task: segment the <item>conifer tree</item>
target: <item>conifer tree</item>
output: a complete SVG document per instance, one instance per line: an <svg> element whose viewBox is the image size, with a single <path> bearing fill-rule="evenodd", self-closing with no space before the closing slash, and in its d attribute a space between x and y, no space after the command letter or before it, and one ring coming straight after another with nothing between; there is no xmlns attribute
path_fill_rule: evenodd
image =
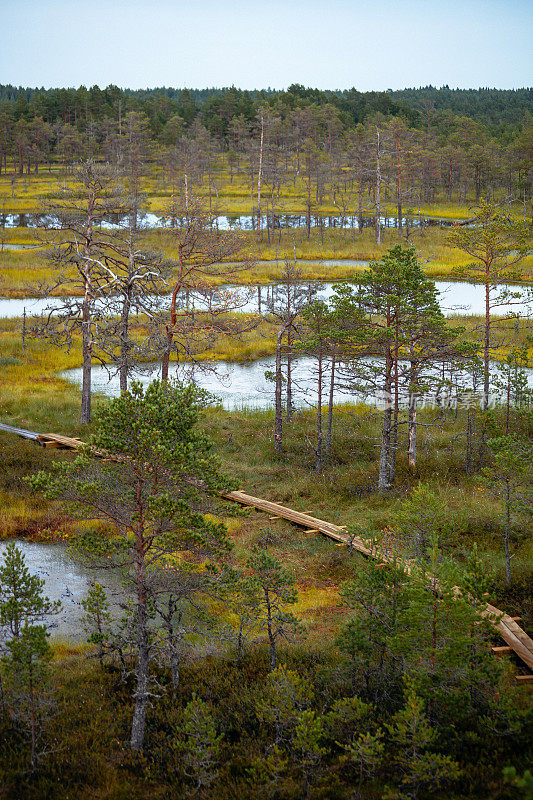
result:
<svg viewBox="0 0 533 800"><path fill-rule="evenodd" d="M405 698L405 705L394 717L392 723L387 725L391 739L397 745L396 764L402 774L398 795L394 792L385 793L385 797L398 797L402 800L413 800L419 796L422 789L435 791L447 784L457 780L461 772L458 764L450 757L433 751L438 737L438 731L430 725L425 713L424 702L416 693L413 687L407 684Z"/></svg>
<svg viewBox="0 0 533 800"><path fill-rule="evenodd" d="M487 410L489 402L490 378L490 361L493 351L492 314L503 306L520 302L519 293L508 289L504 284L512 280L515 275L513 268L521 262L529 251L528 244L528 230L526 224L514 221L493 203L481 202L475 211L471 226L456 226L450 235L450 242L476 260L457 272L480 281L484 284L485 305L483 340L483 410Z"/></svg>
<svg viewBox="0 0 533 800"><path fill-rule="evenodd" d="M10 542L6 547L0 569L0 629L3 639L10 636L1 648L5 652L0 668L0 706L3 712L8 712L13 721L30 736L30 766L32 773L37 770L39 760L47 748L42 746L45 736L47 718L50 714L52 704L49 686L49 674L48 665L52 656L46 624L37 624L47 617L59 613L61 602L52 602L43 592L44 580L31 574L25 562L25 556L17 545Z"/></svg>
<svg viewBox="0 0 533 800"><path fill-rule="evenodd" d="M366 696L376 702L394 694L396 684L400 675L400 665L391 651L389 640L397 633L399 616L406 603L405 586L406 576L403 570L393 565L383 567L370 559L359 572L356 579L344 583L341 588L341 597L348 607L354 611L354 616L345 623L337 640L337 645L349 658L352 685L355 689L358 675L363 675Z"/></svg>
<svg viewBox="0 0 533 800"><path fill-rule="evenodd" d="M379 465L378 488L381 492L390 489L394 482L402 395L417 396L439 385L441 380L434 373L434 364L456 357L455 336L445 329L445 321L439 306L434 282L424 274L418 262L413 248L397 245L389 250L379 262L374 262L362 277L359 289L355 291L346 285L340 287L332 300L339 324L348 326L352 345L347 354L352 361L353 383L367 392L371 388L382 395L383 418ZM411 419L411 428L417 424Z"/></svg>
<svg viewBox="0 0 533 800"><path fill-rule="evenodd" d="M221 492L228 489L229 482L221 472L210 441L196 426L207 396L194 387L154 381L145 391L139 383L133 383L132 389L99 409L93 436L74 461L55 463L52 473L40 472L29 481L35 491L44 491L48 497L60 498L82 517L103 519L112 527L113 535L81 538L80 547L105 563L121 567L134 595L132 624L135 680L134 707L130 745L137 752L143 748L146 715L150 698L151 665L155 647L151 618L154 606L173 591L165 576L167 565L179 573L200 572L229 548L224 525L204 516L204 512L219 505Z"/></svg>
<svg viewBox="0 0 533 800"><path fill-rule="evenodd" d="M105 591L99 583L95 582L85 598L81 601L81 605L84 611L83 625L88 635L88 641L93 644L97 645L97 656L101 666L103 663L103 659L110 637L110 627L111 619L110 608Z"/></svg>
<svg viewBox="0 0 533 800"><path fill-rule="evenodd" d="M184 709L183 732L185 736L185 740L179 744L183 757L185 774L192 779L195 785L195 793L197 800L201 800L203 790L211 784L217 776L216 766L219 759L223 736L216 731L216 725L209 705L193 692L193 697Z"/></svg>
<svg viewBox="0 0 533 800"><path fill-rule="evenodd" d="M49 684L49 665L53 652L48 641L45 625L25 625L19 636L14 636L7 644L7 654L3 660L3 667L6 677L6 692L10 701L12 719L30 736L30 766L32 773L37 771L40 758L44 755L45 749L43 745L46 729L46 722L50 714L52 701Z"/></svg>
<svg viewBox="0 0 533 800"><path fill-rule="evenodd" d="M286 568L271 555L263 550L256 548L248 560L247 565L251 572L251 577L257 586L259 602L258 616L262 629L266 632L270 653L270 669L274 671L277 661L277 647L280 640L290 641L301 629L301 625L298 619L286 608L297 602L297 592L295 586L294 579Z"/></svg>
<svg viewBox="0 0 533 800"><path fill-rule="evenodd" d="M18 638L21 634L23 629L43 620L46 616L55 614L59 612L61 605L60 601L52 602L43 593L45 580L36 575L32 575L25 563L25 556L19 547L13 542L9 542L4 551L3 560L0 564L0 627L6 628L13 638Z"/></svg>
<svg viewBox="0 0 533 800"><path fill-rule="evenodd" d="M307 800L309 793L311 779L318 768L321 760L327 753L326 748L321 744L324 734L323 719L312 710L303 710L298 717L291 746L291 750L295 753L303 778L302 797Z"/></svg>
<svg viewBox="0 0 533 800"><path fill-rule="evenodd" d="M512 435L491 439L488 443L493 456L491 465L483 469L481 480L491 493L499 499L503 508L502 518L504 534L505 568L507 586L511 583L511 563L513 555L511 553L511 539L515 520L521 519L526 520L531 517L531 501L533 497L533 451L529 443Z"/></svg>

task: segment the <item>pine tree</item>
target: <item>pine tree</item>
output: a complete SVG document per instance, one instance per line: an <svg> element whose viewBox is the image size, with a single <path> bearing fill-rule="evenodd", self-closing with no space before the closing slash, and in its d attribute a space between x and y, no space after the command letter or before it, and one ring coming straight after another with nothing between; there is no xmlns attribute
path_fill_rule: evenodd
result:
<svg viewBox="0 0 533 800"><path fill-rule="evenodd" d="M203 789L211 784L217 776L216 766L220 755L221 745L223 738L222 734L217 735L215 722L209 705L194 693L184 710L183 731L185 738L179 748L183 754L184 768L185 774L195 782L195 792L197 800L201 800Z"/></svg>
<svg viewBox="0 0 533 800"><path fill-rule="evenodd" d="M453 514L449 508L443 504L439 496L430 483L421 483L416 485L407 499L403 501L396 518L396 526L404 538L412 541L414 553L419 561L423 561L427 556L427 551L432 541L437 540L441 546L446 544L448 537L454 526Z"/></svg>
<svg viewBox="0 0 533 800"><path fill-rule="evenodd" d="M348 607L354 611L354 615L343 627L337 640L337 646L349 657L352 683L355 689L357 676L362 674L365 684L365 694L374 701L383 700L396 692L396 686L400 673L400 665L389 647L389 640L397 633L399 616L405 606L406 598L405 588L406 576L403 570L392 565L382 566L371 560L359 572L357 578L342 585L341 590L341 597Z"/></svg>
<svg viewBox="0 0 533 800"><path fill-rule="evenodd" d="M473 721L481 706L486 711L501 677L501 666L492 658L488 644L492 632L487 624L480 621L476 604L469 596L456 590L456 569L445 560L434 538L428 553L428 559L423 569L412 569L409 582L405 585L406 601L398 616L396 631L387 640L387 645L400 664L403 674L409 677L418 694L425 702L429 719L447 726L458 719Z"/></svg>
<svg viewBox="0 0 533 800"><path fill-rule="evenodd" d="M526 224L513 221L493 203L481 202L477 208L471 225L467 227L455 227L450 236L450 242L476 260L457 273L480 280L484 284L485 300L485 314L483 336L483 410L487 410L489 402L490 376L490 362L493 346L491 314L503 306L516 302L521 302L518 293L511 291L503 285L514 277L513 269L528 254L528 230Z"/></svg>
<svg viewBox="0 0 533 800"><path fill-rule="evenodd" d="M511 538L515 519L528 519L531 514L531 500L533 496L533 451L529 442L512 436L506 436L489 440L488 444L493 456L492 464L482 470L482 481L489 491L499 499L503 507L502 517L504 533L505 566L507 586L511 581Z"/></svg>
<svg viewBox="0 0 533 800"><path fill-rule="evenodd" d="M308 680L302 677L295 671L289 669L283 665L279 665L269 673L256 704L256 712L258 720L274 730L275 746L286 746L291 739L300 713L311 705L314 697L314 692L312 686Z"/></svg>
<svg viewBox="0 0 533 800"><path fill-rule="evenodd" d="M360 288L356 291L347 286L341 286L332 300L338 324L347 328L346 344L351 339L352 345L345 356L351 360L352 382L367 392L371 388L381 393L383 416L378 483L378 489L385 492L394 484L398 444L399 422L402 395L409 395L409 408L415 408L417 397L440 385L441 379L434 374L434 364L459 357L461 351L456 346L456 334L446 330L444 318L439 306L434 282L424 274L418 262L413 248L397 245L389 250L379 262L374 262L360 280ZM410 439L416 436L416 417L410 414ZM410 453L415 453L417 448L410 443Z"/></svg>
<svg viewBox="0 0 533 800"><path fill-rule="evenodd" d="M408 683L406 689L405 706L393 718L392 722L387 727L392 740L397 745L396 764L403 775L399 787L399 795L394 792L386 793L384 797L396 797L402 800L406 798L415 800L423 789L436 791L445 785L458 779L460 775L459 765L451 758L434 751L438 736L437 730L430 725L425 713L424 702Z"/></svg>
<svg viewBox="0 0 533 800"><path fill-rule="evenodd" d="M95 423L95 433L75 461L55 463L52 473L41 472L28 481L35 490L67 502L82 517L104 519L111 527L112 535L80 538L80 548L109 565L121 566L134 593L132 628L136 679L130 747L137 751L142 750L150 689L150 666L155 653L153 613L159 603L173 591L168 579L168 566L179 575L194 572L205 574L206 585L210 579L209 563L227 551L229 544L223 524L205 516L204 512L221 504L220 493L230 486L221 472L209 439L196 429L198 418L207 400L205 394L193 387L155 381L145 390L137 383L127 392L99 409ZM96 453L107 457L95 458Z"/></svg>
<svg viewBox="0 0 533 800"><path fill-rule="evenodd" d="M101 666L103 663L103 658L108 648L108 644L110 637L110 625L111 619L110 608L105 591L99 583L95 583L88 593L86 598L80 602L85 613L82 623L88 635L88 641L93 644L97 645L97 656Z"/></svg>
<svg viewBox="0 0 533 800"><path fill-rule="evenodd" d="M10 701L12 718L30 737L30 766L32 773L37 771L40 758L44 755L46 749L43 745L46 731L46 723L51 711L51 698L49 684L49 663L53 654L48 640L45 625L25 625L18 636L14 636L7 644L7 654L4 658L2 667L6 677L6 692Z"/></svg>
<svg viewBox="0 0 533 800"><path fill-rule="evenodd" d="M318 767L321 760L328 751L321 744L324 734L323 719L312 710L304 710L298 716L291 745L291 749L296 756L303 777L302 794L304 800L308 799L311 779Z"/></svg>
<svg viewBox="0 0 533 800"><path fill-rule="evenodd" d="M3 561L0 565L0 626L6 628L13 638L18 638L24 628L43 620L46 616L55 614L59 612L61 605L59 601L53 602L43 594L44 580L35 575L31 574L25 562L25 556L18 546L14 542L9 542L4 551Z"/></svg>
<svg viewBox="0 0 533 800"><path fill-rule="evenodd" d="M372 776L379 766L384 756L383 732L380 727L374 732L360 733L356 736L347 744L342 743L341 746L345 749L344 761L352 762L357 766L359 781L357 785L360 797L364 778Z"/></svg>
<svg viewBox="0 0 533 800"><path fill-rule="evenodd" d="M247 563L251 573L251 579L257 584L259 599L258 617L261 626L267 635L270 652L270 669L274 671L277 661L277 647L280 640L290 641L294 635L301 631L301 625L298 619L291 613L287 611L287 607L297 602L297 591L295 587L294 579L288 570L271 555L263 550L255 548Z"/></svg>

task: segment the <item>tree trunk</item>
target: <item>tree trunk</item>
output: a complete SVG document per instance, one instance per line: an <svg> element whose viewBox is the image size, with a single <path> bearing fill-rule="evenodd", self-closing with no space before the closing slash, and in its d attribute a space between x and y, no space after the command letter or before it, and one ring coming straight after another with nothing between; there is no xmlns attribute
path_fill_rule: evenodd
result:
<svg viewBox="0 0 533 800"><path fill-rule="evenodd" d="M378 491L386 491L390 489L390 457L391 435L392 408L391 405L391 381L392 361L390 355L387 353L387 361L384 388L384 399L385 407L382 426L382 440L380 454L378 484Z"/></svg>
<svg viewBox="0 0 533 800"><path fill-rule="evenodd" d="M416 424L417 412L417 397L415 393L410 393L409 398L409 409L408 432L408 464L410 468L414 469L416 465L417 435L417 428Z"/></svg>
<svg viewBox="0 0 533 800"><path fill-rule="evenodd" d="M120 329L120 352L119 356L120 362L119 370L120 388L121 394L126 393L128 386L129 358L129 350L130 348L128 339L129 329L129 318L131 307L131 295L132 287L128 285L124 293L122 307Z"/></svg>
<svg viewBox="0 0 533 800"><path fill-rule="evenodd" d="M144 731L146 724L146 709L148 705L148 686L150 663L148 639L147 620L146 598L142 598L143 590L140 590L137 602L137 683L134 696L135 702L131 727L131 748L137 752L142 750L144 742Z"/></svg>
<svg viewBox="0 0 533 800"><path fill-rule="evenodd" d="M401 179L402 177L400 155L400 138L399 131L396 132L396 145L397 167L397 183L396 187L397 203L397 225L399 234L401 235L403 230L402 209L402 192Z"/></svg>
<svg viewBox="0 0 533 800"><path fill-rule="evenodd" d="M264 133L264 118L261 114L261 130L260 145L259 164L258 175L257 198L258 238L259 239L261 235L261 191L262 171L263 155Z"/></svg>
<svg viewBox="0 0 533 800"><path fill-rule="evenodd" d="M507 477L506 483L505 496L505 510L506 512L504 537L505 535L505 548L506 570L506 583L508 587L511 582L511 567L510 544L511 518L511 498L510 481Z"/></svg>
<svg viewBox="0 0 533 800"><path fill-rule="evenodd" d="M466 442L465 465L465 470L466 474L471 474L473 466L472 463L472 449L473 427L472 411L471 411L470 406L467 410L466 431Z"/></svg>
<svg viewBox="0 0 533 800"><path fill-rule="evenodd" d="M362 185L362 177L360 173L359 178L359 184L358 207L358 231L361 235L363 231L363 222L362 199L363 190Z"/></svg>
<svg viewBox="0 0 533 800"><path fill-rule="evenodd" d="M388 407L385 409L382 427L382 442L381 446L379 467L378 488L381 491L387 491L390 487L389 479L390 459L391 418L392 416L392 411L389 400Z"/></svg>
<svg viewBox="0 0 533 800"><path fill-rule="evenodd" d="M399 346L399 328L398 319L396 319L395 330L394 368L394 406L390 454L389 483L392 486L395 480L396 460L397 454L398 432L399 400L399 385L398 368Z"/></svg>
<svg viewBox="0 0 533 800"><path fill-rule="evenodd" d="M276 667L276 640L273 631L272 610L269 592L265 587L264 591L267 614L267 628L270 651L270 671L273 671Z"/></svg>
<svg viewBox="0 0 533 800"><path fill-rule="evenodd" d="M132 723L130 744L132 749L137 752L141 751L143 747L148 699L149 673L149 648L147 624L147 608L145 588L143 585L138 587L137 614L137 644L136 689L134 695L134 710ZM142 566L140 570L142 575Z"/></svg>
<svg viewBox="0 0 533 800"><path fill-rule="evenodd" d="M490 280L489 269L487 265L485 281L485 322L484 341L483 352L484 366L483 399L483 409L485 412L488 408L489 400L490 366L489 362L490 354L490 326L491 322L490 317Z"/></svg>
<svg viewBox="0 0 533 800"><path fill-rule="evenodd" d="M148 632L148 616L145 571L144 508L142 475L137 478L136 499L135 503L138 519L135 544L135 577L137 594L136 621L136 641L137 649L136 678L136 689L134 695L134 710L132 722L130 745L133 750L137 752L143 749L148 698L150 658L150 652Z"/></svg>
<svg viewBox="0 0 533 800"><path fill-rule="evenodd" d="M327 426L326 443L326 447L325 451L327 456L331 454L332 434L333 411L334 399L334 388L335 374L336 356L333 352L331 360L331 371L329 393Z"/></svg>
<svg viewBox="0 0 533 800"><path fill-rule="evenodd" d="M381 228L381 150L380 131L376 128L377 141L376 150L376 196L375 200L376 204L375 229L375 234L376 244L380 245L382 241Z"/></svg>
<svg viewBox="0 0 533 800"><path fill-rule="evenodd" d="M35 697L36 697L32 678L30 675L30 685L29 683L30 695L31 718L30 722L31 734L31 770L34 774L37 770L37 715L35 705Z"/></svg>
<svg viewBox="0 0 533 800"><path fill-rule="evenodd" d="M394 408L392 418L391 439L389 459L390 463L389 470L389 483L392 488L395 480L396 462L398 443L398 408L396 402Z"/></svg>
<svg viewBox="0 0 533 800"><path fill-rule="evenodd" d="M320 344L318 354L318 391L317 414L317 435L316 462L315 471L319 474L322 470L322 448L323 440L322 417L322 380L323 358L322 347Z"/></svg>
<svg viewBox="0 0 533 800"><path fill-rule="evenodd" d="M275 423L274 428L275 450L278 454L282 452L282 430L283 426L282 411L282 380L281 357L281 343L285 328L278 331L276 346L275 384Z"/></svg>
<svg viewBox="0 0 533 800"><path fill-rule="evenodd" d="M292 352L291 348L292 342L291 330L290 327L287 331L287 374L286 381L287 379L286 394L286 406L287 412L286 414L287 422L291 422L293 415L292 388Z"/></svg>
<svg viewBox="0 0 533 800"><path fill-rule="evenodd" d="M166 382L168 380L169 364L173 341L175 327L177 320L176 305L177 301L177 297L182 287L182 274L183 266L181 250L179 248L179 277L174 287L172 295L170 313L170 324L166 330L166 336L167 340L162 359L162 381Z"/></svg>
<svg viewBox="0 0 533 800"><path fill-rule="evenodd" d="M88 424L91 419L91 378L92 356L91 318L91 301L90 282L87 276L85 283L85 291L82 309L82 375L81 420L81 424Z"/></svg>

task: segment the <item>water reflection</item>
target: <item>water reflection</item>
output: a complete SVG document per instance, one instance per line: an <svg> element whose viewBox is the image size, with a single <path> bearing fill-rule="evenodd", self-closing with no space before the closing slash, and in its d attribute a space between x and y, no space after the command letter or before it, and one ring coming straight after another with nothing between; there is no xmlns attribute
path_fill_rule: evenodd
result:
<svg viewBox="0 0 533 800"><path fill-rule="evenodd" d="M268 376L273 374L275 369L275 356L269 356L245 363L222 362L211 362L194 367L190 365L171 365L170 375L184 382L192 381L215 396L226 410L237 410L242 408L267 409L274 405L274 386ZM380 360L376 358L360 359L358 379L354 382L352 373L337 364L337 383L334 393L334 402L339 403L364 403L381 406L384 398L376 387L375 370L380 367ZM295 405L300 408L314 407L316 401L316 387L317 361L311 357L292 358L293 397ZM456 366L451 374L448 366L442 374L442 365L436 365L427 370L427 374L437 375L452 384L453 388L426 397L439 403L445 395L450 399L455 397L457 385L462 386L466 390L470 390L471 380L467 372ZM94 366L92 372L92 387L94 391L110 396L120 395L119 377L112 368ZM132 377L146 385L160 374L160 363L144 364ZM81 388L82 372L81 367L61 372L62 377ZM529 367L526 371L529 386L533 387L533 369ZM405 370L404 385L407 381L407 363L400 362L400 371ZM407 390L400 391L402 404L407 404ZM324 374L324 383L327 383L328 367ZM325 403L327 390L325 384L323 399Z"/></svg>
<svg viewBox="0 0 533 800"><path fill-rule="evenodd" d="M463 282L435 281L442 310L447 315L460 314L483 315L485 310L485 298L483 285ZM65 302L81 302L80 298L0 298L0 318L11 318L22 317L25 312L27 316L36 315L58 308ZM247 287L232 285L221 286L219 291L230 290L236 293L236 310L252 313L257 313L261 302L261 310L265 312L265 300L269 294L276 291L276 284L265 284L260 287ZM504 316L510 313L528 315L533 311L533 300L531 288L526 286L506 285L501 287L501 291L508 291L517 295L512 303L499 306L493 310L493 316ZM206 300L201 293L193 293L187 298L184 293L180 299L183 306L187 303L199 310L206 307ZM319 285L318 298L329 299L333 294L334 282L313 282ZM160 297L161 308L168 308L170 304L170 295L164 295ZM329 266L338 266L339 261L321 261L321 266L325 269ZM350 261L347 266L363 266L368 262ZM211 302L217 302L216 291L214 296L210 295ZM299 266L305 266L310 262L298 261ZM262 264L272 265L272 262L258 262Z"/></svg>
<svg viewBox="0 0 533 800"><path fill-rule="evenodd" d="M356 230L360 227L372 229L375 225L375 216L365 214L360 222L356 215L349 214L343 215L312 214L308 217L304 214L277 214L261 214L261 228L275 230L308 227ZM38 212L0 212L0 227L10 228L16 227L33 228L46 226L55 227L59 224L57 215ZM256 230L258 226L258 215L249 213L219 214L213 218L214 227L223 230L239 229L244 230ZM402 216L402 224L403 228L450 227L456 222L447 218L416 216ZM171 227L174 221L166 215L147 212L139 216L143 227L150 228ZM108 213L101 225L105 228L127 227L130 223L131 216L123 213ZM385 228L398 228L398 217L394 215L385 215L380 217L380 225Z"/></svg>

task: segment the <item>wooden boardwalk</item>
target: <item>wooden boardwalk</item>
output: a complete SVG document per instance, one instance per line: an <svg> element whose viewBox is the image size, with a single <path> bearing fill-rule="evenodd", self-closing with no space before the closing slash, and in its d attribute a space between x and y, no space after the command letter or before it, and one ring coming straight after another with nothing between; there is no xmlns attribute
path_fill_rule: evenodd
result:
<svg viewBox="0 0 533 800"><path fill-rule="evenodd" d="M309 530L317 531L343 545L351 547L366 556L377 559L381 562L390 562L394 560L409 573L412 565L409 561L399 560L377 548L369 548L367 544L360 539L349 534L343 526L338 526L305 513L296 511L281 505L237 491L229 493L224 497L239 503L287 520ZM518 655L523 662L533 670L533 641L511 617L492 605L487 605L484 611L480 612L483 617L489 620L509 647Z"/></svg>
<svg viewBox="0 0 533 800"><path fill-rule="evenodd" d="M382 563L395 561L410 574L412 564L408 561L400 561L390 554L378 548L370 547L364 541L348 532L345 526L339 526L311 515L307 512L300 512L277 503L253 496L241 491L233 491L222 496L227 499L279 518L287 520L309 532L320 533L333 540L340 546L347 546L369 557L377 559ZM488 619L508 646L529 668L533 671L533 641L517 623L513 618L491 605L487 605L480 615ZM45 447L77 450L83 443L80 439L56 434L41 434L0 423L0 431L14 434L31 440ZM529 680L532 676L518 675L518 680Z"/></svg>

